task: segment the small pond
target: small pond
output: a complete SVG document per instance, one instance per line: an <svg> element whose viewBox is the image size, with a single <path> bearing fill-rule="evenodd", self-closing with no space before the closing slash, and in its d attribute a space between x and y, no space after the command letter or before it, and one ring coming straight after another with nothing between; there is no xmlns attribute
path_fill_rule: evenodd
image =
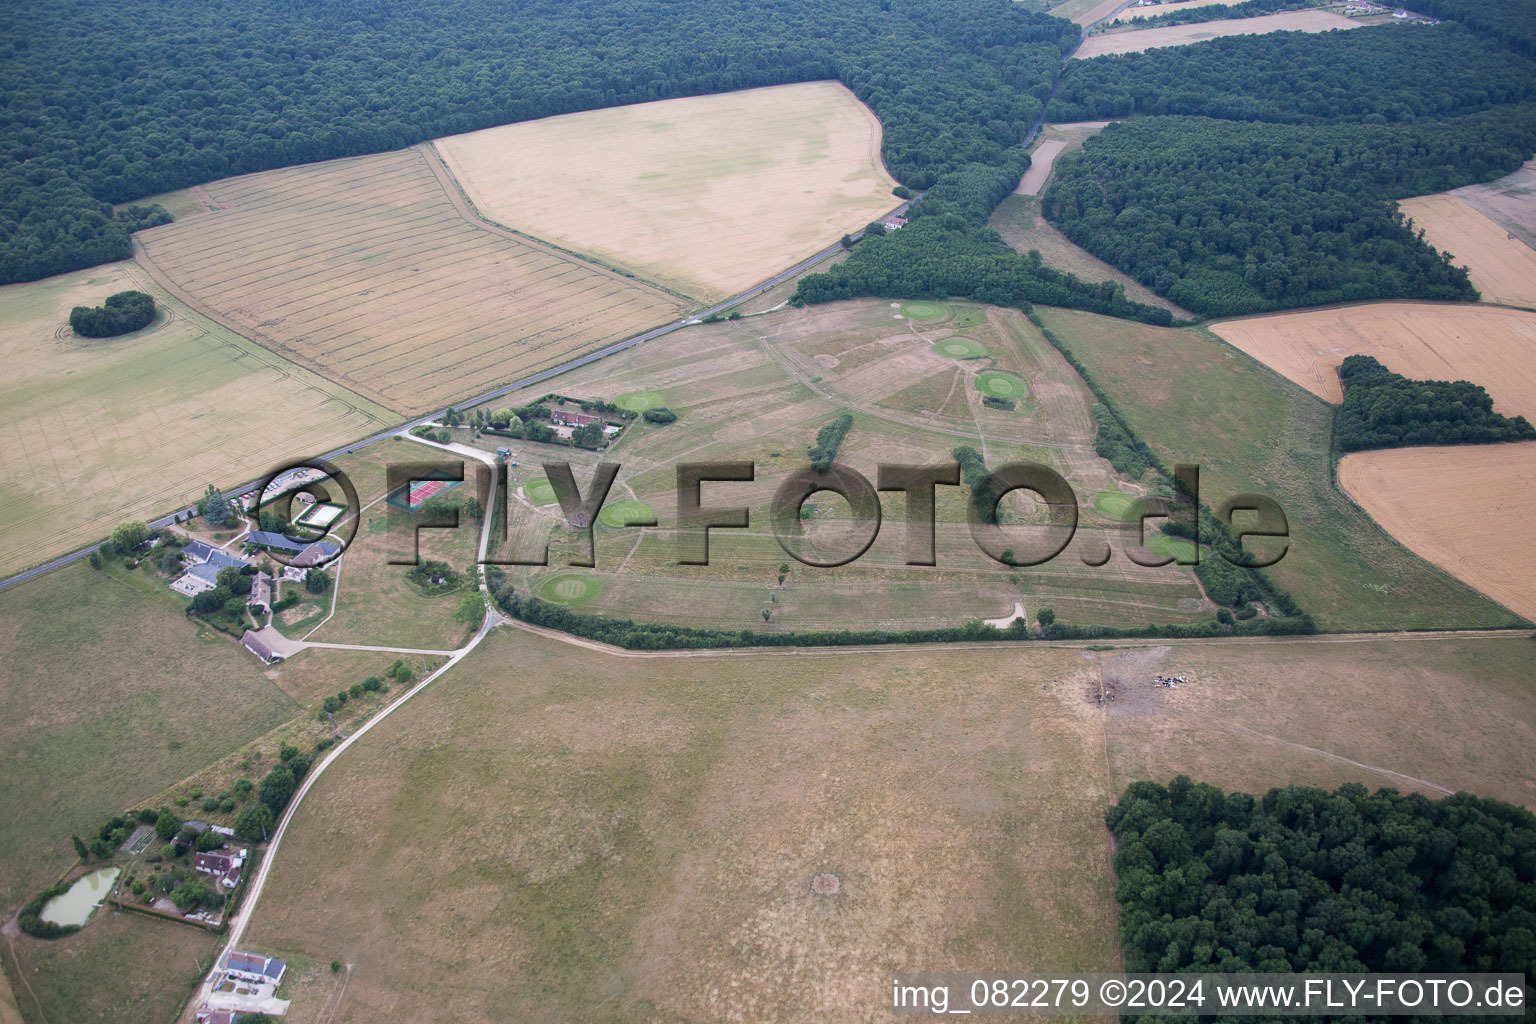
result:
<svg viewBox="0 0 1536 1024"><path fill-rule="evenodd" d="M110 892L113 884L121 869L116 866L97 870L76 880L67 892L50 900L42 909L39 916L43 921L62 926L83 925Z"/></svg>

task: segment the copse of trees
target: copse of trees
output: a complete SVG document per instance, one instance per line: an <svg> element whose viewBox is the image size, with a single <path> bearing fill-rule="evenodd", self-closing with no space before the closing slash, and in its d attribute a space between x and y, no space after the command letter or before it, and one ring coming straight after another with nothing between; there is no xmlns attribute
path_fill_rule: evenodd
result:
<svg viewBox="0 0 1536 1024"><path fill-rule="evenodd" d="M111 16L100 0L69 0L7 9L0 34L0 78L7 100L0 123L0 284L131 257L128 232L138 221L116 217L110 205L239 173L396 148L438 136L587 109L793 82L840 79L882 119L884 164L897 179L920 190L966 162L994 163L1018 143L1041 110L1060 56L1079 35L1071 22L995 0L779 0L757 17L743 19L738 5L721 0L680 3L580 0L525 9L515 18L496 0L387 0L294 6L289 0L166 0L125 21Z"/></svg>
<svg viewBox="0 0 1536 1024"><path fill-rule="evenodd" d="M1331 793L1308 787L1273 789L1261 798L1232 793L1179 776L1167 787L1151 782L1132 783L1105 818L1117 843L1114 857L1125 969L1130 972L1509 972L1533 975L1536 962L1536 817L1523 808L1462 793L1441 800L1348 784Z"/></svg>
<svg viewBox="0 0 1536 1024"><path fill-rule="evenodd" d="M1514 170L1536 144L1536 104L1526 103L1438 121L1399 125L1283 125L1182 117L1138 118L1114 124L1086 142L1082 152L1061 159L1042 200L1042 212L1073 241L1179 304L1205 315L1233 315L1304 305L1388 297L1469 300L1477 297L1465 271L1418 238L1390 201L1401 197L1440 191Z"/></svg>
<svg viewBox="0 0 1536 1024"><path fill-rule="evenodd" d="M845 411L831 423L824 426L819 430L815 444L809 448L807 453L813 469L819 473L825 473L835 460L840 445L853 424L853 416Z"/></svg>
<svg viewBox="0 0 1536 1024"><path fill-rule="evenodd" d="M1522 416L1509 418L1493 411L1493 401L1484 388L1466 381L1415 381L1389 370L1373 357L1355 354L1345 358L1338 371L1345 398L1334 412L1334 438L1338 452L1415 445L1477 444L1536 439L1536 429Z"/></svg>
<svg viewBox="0 0 1536 1024"><path fill-rule="evenodd" d="M102 305L97 307L77 306L72 309L69 318L70 327L79 336L94 338L113 337L141 329L153 321L155 314L154 298L144 292L129 290L110 295Z"/></svg>

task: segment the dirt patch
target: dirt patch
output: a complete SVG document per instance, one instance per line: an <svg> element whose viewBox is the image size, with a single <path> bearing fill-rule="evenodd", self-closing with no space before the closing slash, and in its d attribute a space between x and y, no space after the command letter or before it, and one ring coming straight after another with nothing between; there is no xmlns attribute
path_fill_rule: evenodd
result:
<svg viewBox="0 0 1536 1024"><path fill-rule="evenodd" d="M1500 413L1536 418L1536 314L1488 307L1389 302L1226 321L1210 325L1212 332L1318 396L1335 403L1343 400L1336 369L1347 354L1372 355L1393 371L1417 379L1453 380L1466 379L1487 389Z"/></svg>
<svg viewBox="0 0 1536 1024"><path fill-rule="evenodd" d="M1359 28L1357 21L1321 10L1309 9L1243 19L1231 19L1095 35L1084 41L1072 57L1083 59L1110 54L1141 52L1153 48L1182 45L1223 36L1268 33L1278 31L1320 32Z"/></svg>
<svg viewBox="0 0 1536 1024"><path fill-rule="evenodd" d="M1455 263L1467 267L1472 283L1487 301L1524 306L1536 306L1536 251L1456 194L1438 194L1400 200L1399 207L1425 234L1427 241L1436 248L1452 253Z"/></svg>
<svg viewBox="0 0 1536 1024"><path fill-rule="evenodd" d="M1421 447L1352 453L1341 460L1338 469L1339 486L1400 542L1428 561L1529 619L1536 620L1536 490L1536 443Z"/></svg>

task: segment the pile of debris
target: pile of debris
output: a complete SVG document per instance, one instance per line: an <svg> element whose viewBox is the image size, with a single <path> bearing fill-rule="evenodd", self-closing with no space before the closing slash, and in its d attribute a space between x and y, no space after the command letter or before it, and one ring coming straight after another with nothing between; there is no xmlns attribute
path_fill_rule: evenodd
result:
<svg viewBox="0 0 1536 1024"><path fill-rule="evenodd" d="M1181 675L1173 676L1165 676L1161 674L1157 674L1154 678L1157 684L1167 688L1171 688L1179 684L1188 683L1187 677Z"/></svg>

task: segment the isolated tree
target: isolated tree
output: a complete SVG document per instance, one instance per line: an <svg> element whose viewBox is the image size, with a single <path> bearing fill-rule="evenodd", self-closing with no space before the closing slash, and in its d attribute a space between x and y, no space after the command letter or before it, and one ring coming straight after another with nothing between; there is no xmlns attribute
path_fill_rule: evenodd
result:
<svg viewBox="0 0 1536 1024"><path fill-rule="evenodd" d="M272 810L267 804L258 802L245 809L235 820L233 827L237 837L250 842L260 842L268 838L275 820Z"/></svg>
<svg viewBox="0 0 1536 1024"><path fill-rule="evenodd" d="M71 834L71 839L76 853L80 860L85 861L89 859L89 852L86 845L79 836Z"/></svg>
<svg viewBox="0 0 1536 1024"><path fill-rule="evenodd" d="M181 821L168 810L162 810L156 820L155 827L156 833L162 840L169 841L174 838L181 827Z"/></svg>
<svg viewBox="0 0 1536 1024"><path fill-rule="evenodd" d="M160 561L160 573L167 575L171 575L179 571L182 565L183 555L179 550L172 549L165 552Z"/></svg>
<svg viewBox="0 0 1536 1024"><path fill-rule="evenodd" d="M445 411L443 419L444 423L451 427L463 424L463 414L456 408L451 407Z"/></svg>
<svg viewBox="0 0 1536 1024"><path fill-rule="evenodd" d="M99 551L94 551L90 553L88 561L92 569L100 570L103 567L104 561Z"/></svg>
<svg viewBox="0 0 1536 1024"><path fill-rule="evenodd" d="M331 584L331 577L323 569L311 568L305 574L305 588L309 593L318 595L326 592Z"/></svg>
<svg viewBox="0 0 1536 1024"><path fill-rule="evenodd" d="M219 490L209 483L206 490L204 498L200 503L204 517L210 525L219 526L227 525L234 517L234 512L228 500Z"/></svg>
<svg viewBox="0 0 1536 1024"><path fill-rule="evenodd" d="M113 844L108 840L98 837L90 843L89 847L90 853L99 860L108 860L112 855L114 848Z"/></svg>
<svg viewBox="0 0 1536 1024"><path fill-rule="evenodd" d="M285 808L293 793L296 786L295 776L286 765L278 764L263 779L259 788L259 799L261 803L271 809L274 815L279 814Z"/></svg>
<svg viewBox="0 0 1536 1024"><path fill-rule="evenodd" d="M463 595L453 615L454 619L467 627L477 626L483 621L485 614L485 606L483 594L478 591L470 591Z"/></svg>
<svg viewBox="0 0 1536 1024"><path fill-rule="evenodd" d="M1053 609L1049 607L1041 607L1037 613L1037 620L1042 627L1047 627L1051 625L1055 622L1056 617Z"/></svg>
<svg viewBox="0 0 1536 1024"><path fill-rule="evenodd" d="M461 507L462 512L468 517L477 520L482 520L484 516L484 509L483 504L478 498L472 497L465 499Z"/></svg>
<svg viewBox="0 0 1536 1024"><path fill-rule="evenodd" d="M116 547L126 552L134 550L148 538L148 527L146 522L142 520L129 520L118 523L112 532L112 541Z"/></svg>
<svg viewBox="0 0 1536 1024"><path fill-rule="evenodd" d="M322 714L334 714L340 710L341 702L334 696L328 695L323 699L321 709Z"/></svg>

